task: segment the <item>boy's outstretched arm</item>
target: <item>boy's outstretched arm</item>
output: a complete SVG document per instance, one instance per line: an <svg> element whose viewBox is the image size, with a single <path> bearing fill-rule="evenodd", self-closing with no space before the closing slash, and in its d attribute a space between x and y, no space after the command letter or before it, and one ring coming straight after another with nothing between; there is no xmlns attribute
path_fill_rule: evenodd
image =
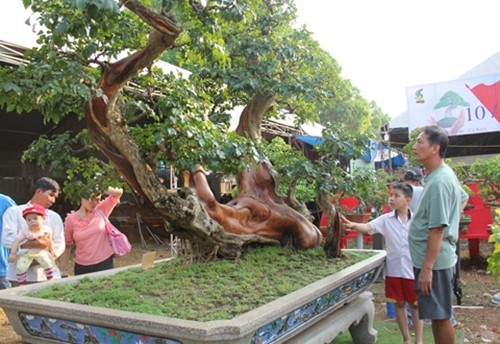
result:
<svg viewBox="0 0 500 344"><path fill-rule="evenodd" d="M372 228L372 226L368 223L360 223L352 222L348 220L342 215L340 215L340 217L342 221L342 229L349 229L354 230L360 232L364 234L371 234Z"/></svg>

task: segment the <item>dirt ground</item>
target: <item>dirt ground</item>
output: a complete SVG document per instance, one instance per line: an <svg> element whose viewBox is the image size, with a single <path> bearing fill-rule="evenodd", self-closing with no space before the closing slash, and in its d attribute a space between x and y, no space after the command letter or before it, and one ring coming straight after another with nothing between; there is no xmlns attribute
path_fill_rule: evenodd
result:
<svg viewBox="0 0 500 344"><path fill-rule="evenodd" d="M456 305L456 298L454 299L455 305L454 311L456 320L463 324L463 343L500 343L500 306L493 303L492 299L494 295L500 293L500 278L496 282L486 271L487 264L486 259L492 252L492 244L483 241L480 246L481 259L474 261L469 260L468 245L468 241L461 240L461 262L460 279L462 291L462 300L461 305ZM384 293L383 282L381 281L374 284L371 291L373 292L376 311L375 319L383 321L396 321L386 316L386 306L384 298Z"/></svg>
<svg viewBox="0 0 500 344"><path fill-rule="evenodd" d="M463 293L461 307L455 308L456 319L463 324L463 343L500 343L500 306L493 305L492 300L493 295L500 293L500 280L494 281L492 277L486 273L486 262L484 258L477 261L472 261L468 258L467 241L461 241L462 251L460 279ZM167 247L158 245L150 242L147 249L138 244L133 246L132 252L129 256L115 260L115 267L124 266L139 263L143 254L151 250L157 250L157 259L170 257L170 251ZM383 288L383 281L381 280L372 287L376 312L375 317L376 321L395 321L387 317ZM12 329L2 309L0 307L0 344L22 344L21 339ZM492 250L491 244L481 243L481 257L488 257Z"/></svg>

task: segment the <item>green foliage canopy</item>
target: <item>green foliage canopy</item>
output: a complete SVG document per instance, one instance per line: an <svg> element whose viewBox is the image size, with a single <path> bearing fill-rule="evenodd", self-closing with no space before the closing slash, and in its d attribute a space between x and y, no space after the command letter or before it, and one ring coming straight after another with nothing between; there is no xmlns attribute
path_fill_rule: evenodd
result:
<svg viewBox="0 0 500 344"><path fill-rule="evenodd" d="M273 107L265 116L279 116L286 112L296 113L298 123L316 119L320 110L344 106L352 115L369 114L371 107L348 82L340 77L340 66L311 36L307 29L295 27L296 10L292 0L258 0L229 2L221 0L208 2L205 8L195 1L171 2L169 16L180 23L183 31L176 44L164 57L193 72L188 79L173 73L167 74L154 66L135 77L124 89L122 106L125 126L136 144L144 161L154 169L160 164L173 165L178 169L189 169L200 163L208 169L234 174L263 159L259 143L228 133L228 111L236 105L247 105L259 94L274 99ZM102 68L125 53L142 48L148 39L150 29L144 21L120 2L109 0L85 0L65 1L22 0L38 15L37 33L39 45L26 53L27 63L17 67L7 66L0 68L0 106L20 113L39 110L47 122L59 123L67 116L82 120L84 116L83 104L100 91L97 87ZM66 197L77 202L81 196L74 185L104 184L96 179L114 177L112 167L102 159L85 132L75 132L41 139L34 142L24 158L47 168L53 176L70 176L63 187ZM329 174L334 159L324 159L321 175ZM333 184L319 184L318 189L332 192ZM326 130L325 142L331 133ZM369 118L364 115L356 118Z"/></svg>

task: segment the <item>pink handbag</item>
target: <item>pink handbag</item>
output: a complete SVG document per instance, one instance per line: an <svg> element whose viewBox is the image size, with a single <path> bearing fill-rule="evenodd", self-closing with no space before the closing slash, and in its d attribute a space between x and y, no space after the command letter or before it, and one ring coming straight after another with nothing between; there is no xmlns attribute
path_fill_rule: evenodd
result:
<svg viewBox="0 0 500 344"><path fill-rule="evenodd" d="M126 235L119 231L109 220L102 211L98 209L100 216L103 217L106 223L106 230L110 244L113 249L114 255L116 257L121 257L126 255L130 253L131 249L131 244L130 244Z"/></svg>

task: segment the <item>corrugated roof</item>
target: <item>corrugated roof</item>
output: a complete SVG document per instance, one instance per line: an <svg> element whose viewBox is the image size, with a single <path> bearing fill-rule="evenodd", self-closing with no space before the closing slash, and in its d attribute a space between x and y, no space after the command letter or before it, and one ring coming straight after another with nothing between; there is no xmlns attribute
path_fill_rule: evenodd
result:
<svg viewBox="0 0 500 344"><path fill-rule="evenodd" d="M27 62L23 57L24 52L28 48L9 42L0 39L0 62L9 64L14 65L19 65Z"/></svg>

